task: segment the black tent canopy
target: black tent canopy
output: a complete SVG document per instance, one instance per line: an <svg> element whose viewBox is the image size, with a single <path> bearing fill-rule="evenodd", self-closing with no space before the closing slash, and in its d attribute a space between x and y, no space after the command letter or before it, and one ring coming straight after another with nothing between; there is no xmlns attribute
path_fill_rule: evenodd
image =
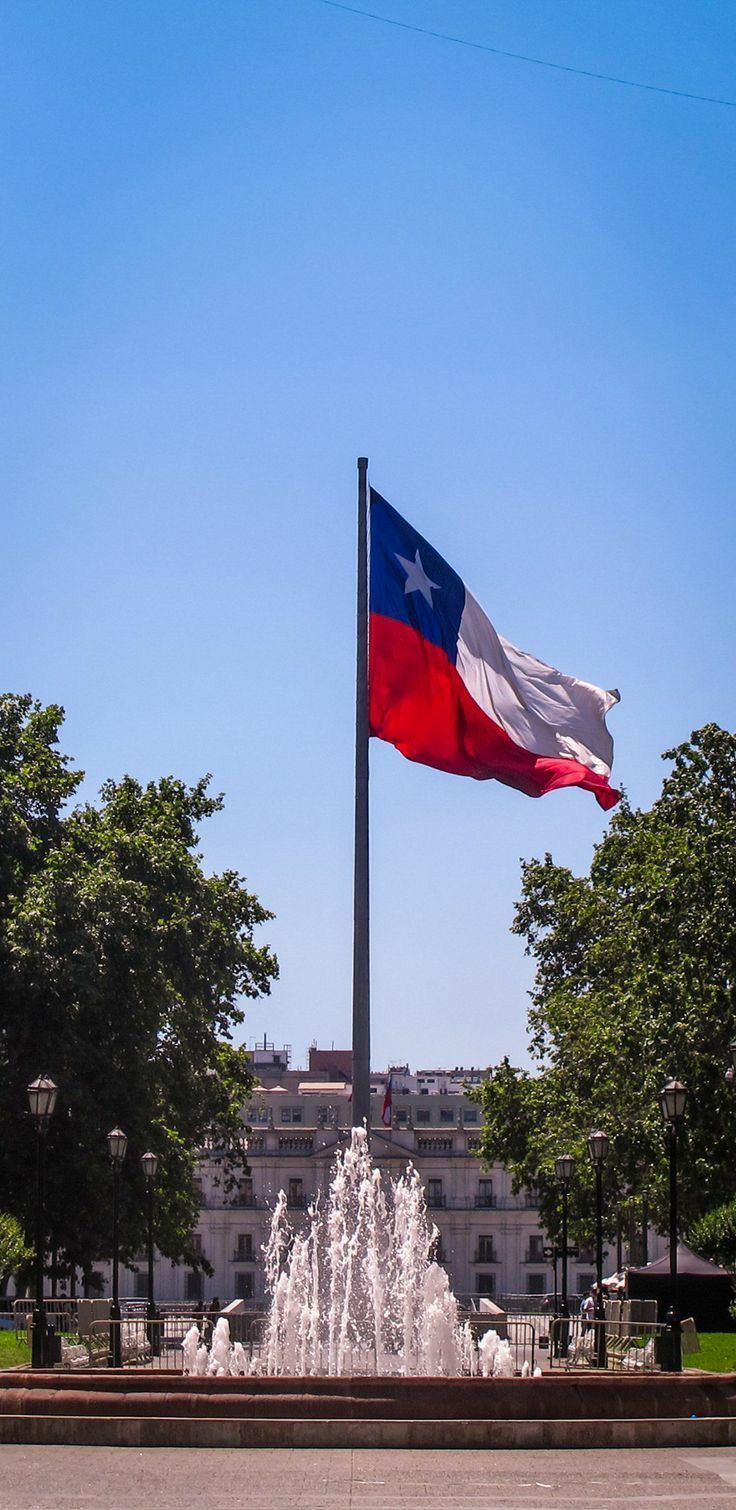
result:
<svg viewBox="0 0 736 1510"><path fill-rule="evenodd" d="M679 1242L677 1252L679 1307L680 1317L692 1316L699 1330L706 1331L733 1330L735 1324L730 1314L730 1307L734 1300L734 1284L731 1274L719 1265L695 1253L684 1243ZM644 1267L632 1267L627 1270L626 1294L633 1299L655 1299L658 1304L658 1319L664 1323L672 1300L669 1255Z"/></svg>

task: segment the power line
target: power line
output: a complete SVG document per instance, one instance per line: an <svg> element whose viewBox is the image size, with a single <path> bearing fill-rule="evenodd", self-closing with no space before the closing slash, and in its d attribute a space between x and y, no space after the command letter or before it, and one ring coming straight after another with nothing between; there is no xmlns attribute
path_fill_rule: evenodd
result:
<svg viewBox="0 0 736 1510"><path fill-rule="evenodd" d="M608 83L688 100L736 109L736 100L705 96L700 94L661 86L576 67L498 48L490 45L445 33L369 11L346 3L342 0L317 0L322 4L357 16L428 37L505 58L553 70Z"/></svg>

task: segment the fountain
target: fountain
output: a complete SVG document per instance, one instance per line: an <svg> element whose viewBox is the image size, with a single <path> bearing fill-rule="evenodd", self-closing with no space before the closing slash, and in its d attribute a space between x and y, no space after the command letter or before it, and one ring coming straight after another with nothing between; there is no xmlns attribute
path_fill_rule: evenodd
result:
<svg viewBox="0 0 736 1510"><path fill-rule="evenodd" d="M261 1354L250 1361L238 1342L231 1348L227 1321L218 1321L209 1351L202 1344L195 1326L184 1341L184 1365L186 1373L220 1375L252 1372L293 1376L396 1375L406 1377L513 1376L514 1368L509 1343L488 1332L478 1347L468 1324L461 1325L456 1301L443 1268L433 1259L440 1233L429 1220L420 1176L410 1164L402 1176L385 1182L371 1161L365 1130L355 1128L348 1146L338 1152L324 1210L317 1201L309 1210L306 1231L293 1232L283 1190L277 1199L265 1252L266 1282L271 1298Z"/></svg>
<svg viewBox="0 0 736 1510"><path fill-rule="evenodd" d="M264 1367L269 1374L334 1375L348 1374L457 1375L461 1370L463 1343L456 1302L444 1271L430 1256L440 1236L428 1220L421 1180L411 1165L401 1177L385 1183L371 1162L365 1130L353 1129L350 1144L338 1153L324 1213L317 1204L310 1210L307 1231L291 1233L285 1196L279 1194L266 1251L266 1273L271 1302L264 1339Z"/></svg>
<svg viewBox="0 0 736 1510"><path fill-rule="evenodd" d="M117 1370L0 1372L0 1441L144 1446L463 1448L598 1446L731 1446L736 1440L733 1376L646 1375L640 1371L541 1377L526 1359L517 1379L509 1343L490 1327L477 1341L462 1320L444 1271L432 1258L439 1234L428 1218L420 1178L410 1166L401 1178L384 1182L371 1165L365 1133L356 1130L336 1161L327 1199L310 1209L305 1231L293 1232L284 1195L276 1202L266 1254L271 1303L259 1352L249 1353L239 1341L231 1342L227 1319L219 1317L208 1350L195 1324L183 1341L183 1371L170 1366Z"/></svg>

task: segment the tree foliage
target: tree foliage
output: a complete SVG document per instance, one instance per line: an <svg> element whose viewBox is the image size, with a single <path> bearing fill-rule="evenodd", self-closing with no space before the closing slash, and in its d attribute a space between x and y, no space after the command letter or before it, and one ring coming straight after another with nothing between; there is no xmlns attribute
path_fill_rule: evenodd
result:
<svg viewBox="0 0 736 1510"><path fill-rule="evenodd" d="M0 1293L4 1293L10 1278L17 1275L29 1265L33 1257L33 1250L27 1242L20 1222L7 1212L0 1212Z"/></svg>
<svg viewBox="0 0 736 1510"><path fill-rule="evenodd" d="M612 1146L606 1177L606 1205L609 1233L617 1204L648 1189L653 1217L664 1227L667 1208L667 1162L658 1094L665 1079L676 1074L691 1092L681 1148L681 1208L685 1227L735 1191L736 1090L725 1080L729 1040L733 1037L736 977L736 737L711 723L662 758L674 763L651 810L632 810L624 800L596 850L588 876L577 877L549 856L523 864L522 895L513 925L537 963L529 1020L531 1054L538 1067L533 1075L502 1062L479 1095L484 1109L483 1156L510 1164L518 1184L538 1181L547 1231L555 1232L559 1218L554 1158L569 1150L577 1159L572 1205L577 1236L589 1238L592 1226L592 1178L586 1150L587 1134L598 1125L608 1132Z"/></svg>
<svg viewBox="0 0 736 1510"><path fill-rule="evenodd" d="M689 1234L690 1243L696 1251L733 1272L736 1271L736 1201L732 1201L719 1206L702 1217L693 1225Z"/></svg>
<svg viewBox="0 0 736 1510"><path fill-rule="evenodd" d="M57 749L63 710L8 694L0 699L0 1102L6 1134L0 1147L0 1175L8 1206L30 1226L34 1151L24 1087L40 1072L48 1072L61 1088L47 1148L49 1244L85 1270L110 1251L111 1179L104 1136L116 1122L129 1134L129 1148L121 1186L121 1240L128 1257L143 1247L145 1201L140 1156L150 1146L159 1156L157 1243L164 1255L197 1261L189 1238L198 1214L192 1182L196 1150L207 1138L222 1152L226 1173L240 1156L242 1103L252 1083L247 1054L230 1040L244 1016L241 1000L267 992L278 968L269 948L254 944L254 929L271 917L234 870L206 877L197 850L199 824L222 807L222 799L209 794L207 777L191 787L171 776L143 787L130 776L103 785L100 802L65 809L83 777Z"/></svg>

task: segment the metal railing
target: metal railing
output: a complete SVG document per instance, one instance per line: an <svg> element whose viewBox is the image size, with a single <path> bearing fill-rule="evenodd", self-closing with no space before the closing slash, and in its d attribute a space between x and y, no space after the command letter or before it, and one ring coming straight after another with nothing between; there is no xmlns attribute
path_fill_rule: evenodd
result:
<svg viewBox="0 0 736 1510"><path fill-rule="evenodd" d="M588 1370L602 1368L615 1372L653 1373L661 1370L669 1335L667 1325L651 1321L635 1321L587 1320L579 1315L568 1318L552 1318L549 1331L549 1362L551 1368Z"/></svg>
<svg viewBox="0 0 736 1510"><path fill-rule="evenodd" d="M531 1372L535 1368L536 1340L535 1327L531 1320L514 1317L496 1320L478 1312L463 1314L461 1320L468 1323L477 1343L483 1334L489 1331L495 1331L499 1338L507 1341L511 1349L515 1373L521 1374L524 1363L528 1363Z"/></svg>
<svg viewBox="0 0 736 1510"><path fill-rule="evenodd" d="M169 1370L182 1368L182 1342L193 1321L191 1316L176 1316L169 1314L151 1322L142 1317L131 1317L118 1321L96 1321L91 1324L88 1334L76 1347L62 1346L62 1367L95 1367L110 1368L116 1354L115 1337L119 1336L118 1354L123 1368L142 1367Z"/></svg>
<svg viewBox="0 0 736 1510"><path fill-rule="evenodd" d="M157 1307L157 1318L151 1322L145 1313L146 1302L126 1302L122 1321L111 1321L109 1315L109 1300L92 1302L69 1301L64 1312L52 1311L47 1302L47 1315L54 1325L47 1348L46 1366L67 1370L112 1367L117 1357L121 1368L148 1368L180 1372L184 1366L183 1341L193 1325L197 1327L200 1343L210 1344L214 1320L198 1305L171 1303ZM228 1316L231 1342L241 1342L248 1352L258 1351L263 1332L264 1312L254 1306L248 1310ZM32 1345L32 1313L27 1300L18 1303L16 1326Z"/></svg>

